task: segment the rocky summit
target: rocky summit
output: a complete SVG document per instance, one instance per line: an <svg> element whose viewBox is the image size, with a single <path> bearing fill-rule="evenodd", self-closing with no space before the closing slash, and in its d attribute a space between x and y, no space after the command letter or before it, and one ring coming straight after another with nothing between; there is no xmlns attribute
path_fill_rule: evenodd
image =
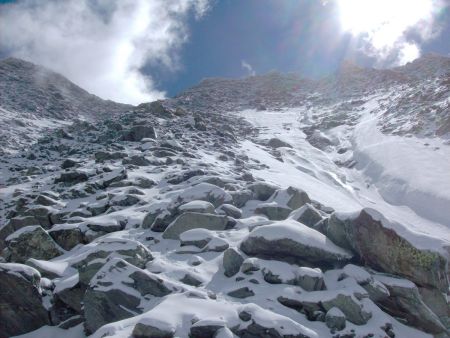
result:
<svg viewBox="0 0 450 338"><path fill-rule="evenodd" d="M450 229L450 58L429 54L405 66L386 70L368 69L345 63L336 73L322 80L301 79L298 75L273 73L241 79L207 79L173 98L130 106L103 100L88 93L58 74L16 58L0 61L0 140L2 149L0 163L0 337L130 337L253 338L450 337L449 279Z"/></svg>

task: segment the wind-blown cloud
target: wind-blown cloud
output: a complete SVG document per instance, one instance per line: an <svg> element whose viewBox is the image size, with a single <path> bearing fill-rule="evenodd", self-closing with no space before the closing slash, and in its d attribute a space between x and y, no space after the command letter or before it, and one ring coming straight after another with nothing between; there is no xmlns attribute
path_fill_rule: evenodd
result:
<svg viewBox="0 0 450 338"><path fill-rule="evenodd" d="M249 76L255 76L256 74L256 73L253 68L247 61L243 60L241 60L241 67L246 71Z"/></svg>
<svg viewBox="0 0 450 338"><path fill-rule="evenodd" d="M208 10L209 4L208 0L50 0L20 0L14 3L0 5L0 49L3 53L22 58L43 65L64 75L77 84L100 97L126 103L137 103L149 101L164 97L165 93L157 89L151 77L143 74L140 70L146 65L164 67L174 72L181 66L178 54L180 47L188 40L188 27L187 20L192 16L199 18Z"/></svg>

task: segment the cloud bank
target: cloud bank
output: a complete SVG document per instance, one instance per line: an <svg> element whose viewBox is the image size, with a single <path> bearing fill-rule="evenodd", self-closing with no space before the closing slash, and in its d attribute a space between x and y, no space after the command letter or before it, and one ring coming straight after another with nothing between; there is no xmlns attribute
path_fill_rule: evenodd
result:
<svg viewBox="0 0 450 338"><path fill-rule="evenodd" d="M16 56L47 67L62 74L88 91L106 99L135 104L162 98L166 94L157 89L151 77L141 74L140 69L146 65L164 67L171 71L176 71L180 66L178 55L180 48L188 39L188 19L192 17L199 18L208 10L209 4L208 0L50 0L19 0L18 2L0 5L0 49L8 55Z"/></svg>

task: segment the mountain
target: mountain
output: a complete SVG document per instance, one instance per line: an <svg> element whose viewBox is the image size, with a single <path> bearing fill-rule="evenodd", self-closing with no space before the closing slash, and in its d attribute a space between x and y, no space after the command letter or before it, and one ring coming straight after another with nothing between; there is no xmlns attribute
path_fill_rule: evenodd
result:
<svg viewBox="0 0 450 338"><path fill-rule="evenodd" d="M104 100L87 92L74 84L64 77L43 67L15 58L8 58L0 61L0 120L3 126L9 126L0 132L0 146L4 151L15 150L36 140L44 128L54 125L63 125L76 119L84 119L92 121L119 114L131 108L131 106Z"/></svg>
<svg viewBox="0 0 450 338"><path fill-rule="evenodd" d="M0 337L217 337L317 338L328 337L448 337L450 333L449 292L450 225L450 136L449 109L450 99L449 58L428 54L405 66L386 70L366 69L347 62L334 74L319 80L303 79L296 74L273 73L241 79L206 79L175 97L131 107L100 100L53 73L46 73L52 85L28 84L31 78L26 69L43 69L19 60L7 60L8 80L2 75L1 105L8 120L55 121L44 131L0 157ZM62 109L59 102L41 111L55 89L61 93L54 101L71 102ZM19 126L10 124L9 135L24 135Z"/></svg>

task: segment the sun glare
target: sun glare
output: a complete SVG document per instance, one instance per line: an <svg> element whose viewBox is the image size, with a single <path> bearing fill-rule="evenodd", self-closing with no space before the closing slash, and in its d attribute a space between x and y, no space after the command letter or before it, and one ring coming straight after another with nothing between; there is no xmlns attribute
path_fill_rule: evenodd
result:
<svg viewBox="0 0 450 338"><path fill-rule="evenodd" d="M359 34L383 29L387 30L386 35L391 31L394 35L414 25L426 17L431 13L433 5L433 0L373 0L338 0L340 18L343 29L354 34Z"/></svg>

